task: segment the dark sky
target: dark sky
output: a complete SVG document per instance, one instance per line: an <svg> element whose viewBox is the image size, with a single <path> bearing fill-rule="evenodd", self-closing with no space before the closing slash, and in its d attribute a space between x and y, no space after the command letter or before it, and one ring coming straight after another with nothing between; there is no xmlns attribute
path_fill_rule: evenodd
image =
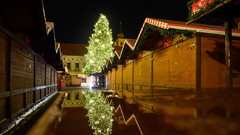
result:
<svg viewBox="0 0 240 135"><path fill-rule="evenodd" d="M110 27L113 33L114 40L119 29L119 22L121 21L123 25L123 31L126 38L136 38L146 17L162 19L166 19L182 21L186 21L187 15L188 15L187 2L190 0L120 0L99 0L93 1L89 0L85 1L81 0L44 0L44 5L46 17L47 21L55 23L56 41L64 43L78 43L80 44L88 42L89 38L93 32L94 25L98 19L100 12L106 15L110 23Z"/></svg>

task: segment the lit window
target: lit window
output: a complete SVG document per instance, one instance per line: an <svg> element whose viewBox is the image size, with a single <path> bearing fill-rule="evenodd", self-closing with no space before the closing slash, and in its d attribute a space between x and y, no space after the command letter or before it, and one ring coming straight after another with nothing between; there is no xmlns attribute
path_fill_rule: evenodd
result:
<svg viewBox="0 0 240 135"><path fill-rule="evenodd" d="M81 82L84 83L86 83L86 78L82 78Z"/></svg>

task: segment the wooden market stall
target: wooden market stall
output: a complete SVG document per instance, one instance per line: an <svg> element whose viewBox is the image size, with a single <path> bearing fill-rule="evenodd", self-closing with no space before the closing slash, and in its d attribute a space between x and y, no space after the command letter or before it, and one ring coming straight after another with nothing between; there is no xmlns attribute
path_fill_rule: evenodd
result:
<svg viewBox="0 0 240 135"><path fill-rule="evenodd" d="M15 121L20 119L20 116L24 114L34 106L48 97L54 94L57 90L57 70L61 70L63 67L61 60L60 49L56 48L54 31L53 27L54 27L53 23L49 23L52 25L45 25L47 24L44 12L42 0L32 1L26 1L28 0L21 1L21 5L18 1L14 0L12 1L2 1L0 5L0 57L0 109L0 133L4 132L12 126L18 124ZM52 59L49 61L46 53L50 53Z"/></svg>
<svg viewBox="0 0 240 135"><path fill-rule="evenodd" d="M233 36L232 30L235 26L233 25L239 25L235 23L235 19L240 17L240 1L238 0L212 0L208 1L204 0L205 1L196 0L192 0L188 2L189 12L189 21L185 24L189 24L200 21L205 20L205 22L212 21L216 21L221 23L224 24L225 28L225 74L226 78L225 79L226 87L231 88L233 87L234 83L234 78L238 77L239 79L240 75L236 73L234 73L234 69L233 65L235 64L233 59L234 59L232 55L234 55L233 53L234 47L232 38Z"/></svg>
<svg viewBox="0 0 240 135"><path fill-rule="evenodd" d="M115 57L107 62L106 66L103 67L103 72L106 72L108 77L108 88L118 90L119 95L126 96L130 98L146 95L152 96L157 94L163 90L176 89L186 89L199 90L209 88L215 89L218 88L225 88L226 86L225 80L226 76L224 75L225 71L224 60L225 55L224 48L224 27L208 25L198 24L187 25L183 22L157 19L146 18L136 41L127 39L125 39L125 43L120 54L115 51ZM240 51L240 31L233 31L233 59L234 63L239 63ZM240 78L234 78L233 83L233 87L240 88ZM233 64L233 73L240 73L240 68L238 64ZM114 59L118 59L119 63L114 63Z"/></svg>

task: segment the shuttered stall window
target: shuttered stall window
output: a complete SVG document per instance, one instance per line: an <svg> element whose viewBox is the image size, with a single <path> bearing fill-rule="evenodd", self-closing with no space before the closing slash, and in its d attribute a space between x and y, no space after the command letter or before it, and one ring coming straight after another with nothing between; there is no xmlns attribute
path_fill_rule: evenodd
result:
<svg viewBox="0 0 240 135"><path fill-rule="evenodd" d="M9 42L9 37L0 31L0 58L1 56L0 63L0 92L4 92L9 91L9 74L10 64L9 59L10 61L9 54L10 47ZM0 98L0 121L4 120L7 116L7 98Z"/></svg>
<svg viewBox="0 0 240 135"><path fill-rule="evenodd" d="M147 56L142 58L134 62L134 83L143 84L143 85L148 84L150 85L151 79L151 62L150 60L151 56L149 55ZM152 94L148 91L150 91L150 86L139 86L135 85L134 88L134 94L135 96L140 95Z"/></svg>
<svg viewBox="0 0 240 135"><path fill-rule="evenodd" d="M50 85L51 81L50 78L51 80L51 69L49 65L46 65L46 84L47 86ZM51 94L50 93L50 89L51 88L47 87L47 95Z"/></svg>
<svg viewBox="0 0 240 135"><path fill-rule="evenodd" d="M40 57L36 57L36 86L45 86L46 82L45 75L46 70L45 72L46 64ZM41 92L41 98L44 98L42 97L46 96L46 92L45 94L46 88L39 90L40 92L36 92L39 93Z"/></svg>
<svg viewBox="0 0 240 135"><path fill-rule="evenodd" d="M115 90L115 80L116 78L115 77L116 73L115 75L116 69L114 68L112 69L111 78L111 82L114 83L111 88Z"/></svg>
<svg viewBox="0 0 240 135"><path fill-rule="evenodd" d="M12 40L12 57L11 61L12 69L12 90L15 91L16 91L12 99L11 105L12 113L15 114L22 111L25 105L24 96L24 94L19 94L19 90L29 88L33 88L34 86L34 55L26 49L20 46L16 41ZM28 101L27 103L29 106L31 103L31 99L29 103ZM31 94L28 95L31 96Z"/></svg>
<svg viewBox="0 0 240 135"><path fill-rule="evenodd" d="M126 83L132 83L132 63L127 64L124 68L123 73L123 82ZM124 92L124 96L126 96L126 98L131 98L132 96L132 85L125 85L123 86Z"/></svg>
<svg viewBox="0 0 240 135"><path fill-rule="evenodd" d="M118 68L116 72L116 83L122 83L122 66L118 66ZM122 90L122 84L117 84L116 87L117 85L117 90Z"/></svg>
<svg viewBox="0 0 240 135"><path fill-rule="evenodd" d="M166 88L170 87L181 88L194 87L195 81L195 59L196 57L195 50L196 49L191 47L192 44L196 44L196 39L195 37L193 38L185 41L173 46L171 46L167 48L153 54L153 84L158 85ZM164 88L158 87L154 87L155 90L159 90L159 89L163 90Z"/></svg>
<svg viewBox="0 0 240 135"><path fill-rule="evenodd" d="M51 85L53 85L55 81L54 82L55 76L55 71L51 66ZM51 92L52 94L55 90L55 87L51 86Z"/></svg>

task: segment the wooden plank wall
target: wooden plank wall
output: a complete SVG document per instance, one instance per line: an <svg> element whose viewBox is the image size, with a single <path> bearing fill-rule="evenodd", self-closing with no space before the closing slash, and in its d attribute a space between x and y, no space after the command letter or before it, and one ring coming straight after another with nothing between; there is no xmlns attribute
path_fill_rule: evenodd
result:
<svg viewBox="0 0 240 135"><path fill-rule="evenodd" d="M202 45L201 52L202 57L201 62L201 87L204 88L221 88L226 87L225 74L225 43L224 38L210 37L206 37L202 36L201 39L201 47ZM233 48L232 53L233 73L239 73L240 71L240 58L239 60L240 54L240 41L234 40L233 39L232 44ZM240 78L234 78L233 81L233 87L240 87Z"/></svg>
<svg viewBox="0 0 240 135"><path fill-rule="evenodd" d="M46 97L57 90L57 71L51 66L46 63L40 56L35 53L29 48L21 41L10 34L6 34L6 30L0 30L0 58L1 56L0 63L0 129L7 127L8 124L22 113L39 102Z"/></svg>
<svg viewBox="0 0 240 135"><path fill-rule="evenodd" d="M121 86L122 80L122 69L123 67L122 66L118 66L117 70L116 71L116 90L122 90L122 84Z"/></svg>
<svg viewBox="0 0 240 135"><path fill-rule="evenodd" d="M113 78L107 82L112 86L111 88L112 90L117 83L116 91L117 89L120 95L126 96L126 98L137 97L154 95L158 94L162 90L168 90L174 88L185 88L189 89L206 88L222 88L226 87L225 68L225 49L224 38L219 37L212 35L206 35L200 34L200 35L164 49L151 52L144 54L143 52L143 57L141 59L129 60L127 64L122 67L124 69L118 68L116 74L116 83L114 79L115 77L115 69L112 69L112 72L108 72L108 78ZM240 73L240 52L240 40L232 40L233 49L232 54L233 69L233 73ZM233 87L238 88L240 87L240 78L233 78ZM122 84L123 91L119 88ZM122 76L123 81L120 80Z"/></svg>
<svg viewBox="0 0 240 135"><path fill-rule="evenodd" d="M196 53L195 48L191 47L192 44L196 44L196 38L192 38L192 39L187 40L178 44L177 43L178 47L175 45L161 51L157 52L153 54L153 83L155 84L159 84L166 85L166 87L179 88L194 88L195 80L195 66L196 68L195 61L195 55Z"/></svg>
<svg viewBox="0 0 240 135"><path fill-rule="evenodd" d="M121 69L121 66L118 66L117 71L114 67L110 73L108 70L108 78L111 78L108 83L112 86L111 89L114 89L116 84L116 90L118 90L119 94L124 96L129 99L133 97L150 96L157 93L160 90L172 88L195 88L196 68L196 49L191 45L196 44L196 37L185 41L177 44L178 45L171 46L167 48L153 52L149 52L143 53L143 57L141 59L131 60ZM116 83L114 79L115 75L116 70ZM122 89L118 88L123 85Z"/></svg>
<svg viewBox="0 0 240 135"><path fill-rule="evenodd" d="M111 89L115 89L116 84L115 83L116 83L115 78L116 80L115 76L116 74L116 70L117 69L113 68L111 74L111 82L113 82L114 84L111 85Z"/></svg>
<svg viewBox="0 0 240 135"><path fill-rule="evenodd" d="M111 71L109 70L107 74L107 84L108 82L107 88L110 89L111 89L111 83L110 85L111 81Z"/></svg>

